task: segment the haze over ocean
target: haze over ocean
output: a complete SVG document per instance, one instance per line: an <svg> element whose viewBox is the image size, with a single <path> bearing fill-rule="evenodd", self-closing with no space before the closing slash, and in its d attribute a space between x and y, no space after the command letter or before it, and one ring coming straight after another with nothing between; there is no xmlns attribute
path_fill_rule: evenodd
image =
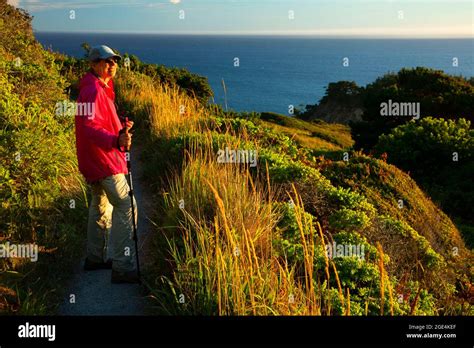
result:
<svg viewBox="0 0 474 348"><path fill-rule="evenodd" d="M474 76L474 39L366 39L264 36L163 35L153 34L120 34L58 33L36 32L35 36L43 46L76 57L84 56L84 51L80 46L84 41L92 45L105 44L124 53L134 54L145 62L185 68L193 72L207 77L215 95L215 102L224 105L224 95L220 79L225 79L229 108L239 111L270 111L288 114L289 105L299 106L316 103L323 96L328 83L343 80L355 81L358 85L363 86L388 72L396 72L402 68L421 66L443 70L448 73L468 77ZM346 56L349 60L349 66L343 67L343 60ZM240 67L234 67L234 58L239 58ZM457 58L458 66L453 66L453 58Z"/></svg>

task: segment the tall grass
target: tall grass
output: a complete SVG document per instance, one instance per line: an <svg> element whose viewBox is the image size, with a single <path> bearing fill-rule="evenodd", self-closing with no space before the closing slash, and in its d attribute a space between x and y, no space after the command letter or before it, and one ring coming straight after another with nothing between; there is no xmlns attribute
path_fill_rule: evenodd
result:
<svg viewBox="0 0 474 348"><path fill-rule="evenodd" d="M207 153L189 153L181 176L175 176L167 196L167 209L177 212L176 216L181 226L179 230L182 240L170 239L172 259L177 264L177 269L171 282L176 293L183 294L186 301L182 307L184 312L196 314L243 315L259 315L320 314L320 306L313 287L314 253L314 245L303 232L306 224L302 207L298 202L294 208L298 213L298 222L301 226L305 249L304 282L295 280L294 268L275 254L272 249L272 242L279 217L279 212L273 204L274 194L253 178L248 168L230 164L219 164ZM179 205L179 201L184 202L184 207Z"/></svg>
<svg viewBox="0 0 474 348"><path fill-rule="evenodd" d="M122 101L126 102L131 113L137 115L150 126L150 130L155 137L168 138L174 137L178 135L196 130L199 125L199 121L206 116L206 112L197 99L189 98L177 85L169 86L158 83L148 76L131 72L122 71L117 79L116 88L117 93Z"/></svg>

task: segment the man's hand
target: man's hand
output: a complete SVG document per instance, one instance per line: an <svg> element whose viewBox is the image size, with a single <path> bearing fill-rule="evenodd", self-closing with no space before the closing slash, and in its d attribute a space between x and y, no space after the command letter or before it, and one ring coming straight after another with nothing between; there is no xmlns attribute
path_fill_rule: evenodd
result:
<svg viewBox="0 0 474 348"><path fill-rule="evenodd" d="M133 127L134 123L133 121L127 121L126 124L127 130L131 129Z"/></svg>
<svg viewBox="0 0 474 348"><path fill-rule="evenodd" d="M119 146L127 149L131 146L132 140L132 134L130 133L122 133L119 137Z"/></svg>
<svg viewBox="0 0 474 348"><path fill-rule="evenodd" d="M128 121L126 124L126 131L119 136L119 146L128 149L130 148L132 141L132 134L128 132L133 126L134 122L132 121Z"/></svg>

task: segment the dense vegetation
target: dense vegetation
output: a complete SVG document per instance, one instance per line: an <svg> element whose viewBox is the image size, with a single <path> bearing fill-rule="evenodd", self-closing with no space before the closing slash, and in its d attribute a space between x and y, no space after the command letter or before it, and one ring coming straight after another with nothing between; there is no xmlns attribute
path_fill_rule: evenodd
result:
<svg viewBox="0 0 474 348"><path fill-rule="evenodd" d="M82 180L77 170L73 133L74 119L55 114L55 104L66 99L64 92L67 84L54 63L53 55L45 51L34 39L30 25L31 17L23 11L15 9L2 0L0 4L0 19L2 34L0 46L0 199L2 203L0 214L0 242L15 244L36 244L40 248L37 262L19 258L0 258L0 312L27 314L42 314L53 313L63 291L62 287L76 260L82 243L79 238L85 217L85 199Z"/></svg>
<svg viewBox="0 0 474 348"><path fill-rule="evenodd" d="M299 110L295 114L295 116L304 120L316 120L321 119L333 123L341 123L348 124L353 121L361 121L361 116L363 113L363 94L364 88L359 86L353 81L341 81L337 82L328 83L325 94L317 104L311 105L306 105L304 112Z"/></svg>
<svg viewBox="0 0 474 348"><path fill-rule="evenodd" d="M146 159L150 187L161 193L163 200L157 202L156 221L160 231L156 238L155 268L149 273L158 313L191 314L302 314L362 315L377 314L468 314L472 310L467 301L471 279L470 268L471 256L454 225L446 215L436 207L409 176L383 161L350 150L351 143L336 144L332 127L321 123L310 123L275 114L221 113L204 108L177 89L170 90L158 87L146 75L125 72L118 79L118 92L129 111L144 118L149 130ZM255 150L258 155L257 168L241 164L218 164L216 152L225 148ZM366 259L362 261L355 257L329 259L323 249L333 243L364 245ZM309 131L306 138L329 142L338 148L325 150L293 136ZM339 132L349 134L349 129L339 128ZM180 113L180 105L185 105L186 113Z"/></svg>
<svg viewBox="0 0 474 348"><path fill-rule="evenodd" d="M436 118L453 119L464 118L472 121L474 117L474 86L467 80L461 77L448 75L442 71L419 67L414 69L402 69L396 74L388 74L378 79L365 87L362 96L364 108L363 121L352 125L354 139L356 148L371 149L376 143L380 135L388 132L394 128L409 121L411 117L401 116L381 117L381 103L391 100L395 102L412 102L420 103L421 118L431 116Z"/></svg>
<svg viewBox="0 0 474 348"><path fill-rule="evenodd" d="M441 203L447 212L462 218L473 224L474 188L474 161L473 157L474 151L474 131L471 127L471 123L465 119L449 120L428 117L422 119L418 122L412 121L396 128L389 134L381 136L375 149L378 154L386 153L390 162L407 171L424 187L428 187L433 198Z"/></svg>
<svg viewBox="0 0 474 348"><path fill-rule="evenodd" d="M474 77L468 80L462 77L449 75L441 71L419 67L414 69L403 69L396 73L389 73L363 88L358 86L353 82L343 81L328 84L325 96L321 100L319 104L306 106L306 111L297 116L304 119L311 119L321 117L327 120L333 118L350 125L355 149L362 149L381 157L409 173L456 222L471 248L474 244L472 198L474 194L472 179L474 175L472 122L474 115ZM396 102L420 103L420 119L404 116L381 117L381 104L389 101ZM346 121L336 117L339 111L335 106L343 106L343 113L350 115L360 108L364 109L360 121L354 121L347 117Z"/></svg>
<svg viewBox="0 0 474 348"><path fill-rule="evenodd" d="M389 73L364 87L358 86L354 81L342 81L331 83L327 86L325 94L318 104L312 105L307 105L305 111L298 113L298 117L307 120L311 120L324 117L318 109L324 109L323 113L328 114L326 120L330 119L332 114L338 114L334 107L344 107L350 115L356 109L361 108L363 112L359 121L353 123L349 116L344 120L338 120L343 123L351 124L352 132L356 149L371 150L376 144L380 135L388 133L392 129L409 121L413 117L401 116L381 117L381 104L388 101L404 103L420 103L420 117L430 117L449 119L465 118L471 122L474 118L474 86L472 82L474 78L468 79L458 76L451 76L442 71L421 67L416 68L402 69L396 73ZM329 104L333 109L323 108Z"/></svg>

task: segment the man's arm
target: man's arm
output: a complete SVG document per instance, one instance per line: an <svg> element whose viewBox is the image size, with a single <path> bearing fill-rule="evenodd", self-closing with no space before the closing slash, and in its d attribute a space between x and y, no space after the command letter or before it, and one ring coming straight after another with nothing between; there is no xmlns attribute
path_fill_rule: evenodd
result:
<svg viewBox="0 0 474 348"><path fill-rule="evenodd" d="M118 136L106 130L103 126L105 122L106 115L104 115L103 109L100 104L101 102L97 91L90 93L84 93L86 94L80 97L81 103L90 103L94 106L91 110L95 110L92 115L82 115L78 112L78 117L81 117L82 121L84 135L92 142L99 147L107 151L117 147L118 143Z"/></svg>

